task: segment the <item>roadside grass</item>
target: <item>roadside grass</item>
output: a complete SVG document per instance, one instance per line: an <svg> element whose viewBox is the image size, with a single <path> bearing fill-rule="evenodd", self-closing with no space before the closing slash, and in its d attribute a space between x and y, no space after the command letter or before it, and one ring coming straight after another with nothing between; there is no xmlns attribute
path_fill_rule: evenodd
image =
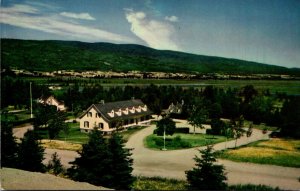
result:
<svg viewBox="0 0 300 191"><path fill-rule="evenodd" d="M266 141L259 141L254 143L248 144L250 145L240 147L236 149L231 149L224 151L219 152L218 158L231 160L239 162L249 162L253 163L266 164L282 166L291 167L295 167L300 168L300 140L288 139L281 139L277 138Z"/></svg>
<svg viewBox="0 0 300 191"><path fill-rule="evenodd" d="M223 136L215 136L203 134L194 134L175 133L171 136L166 136L166 149L170 150L174 150L179 149L197 147L204 146L221 142L224 142L227 138ZM158 136L154 134L147 136L144 140L144 145L148 148L159 150L163 148L163 136ZM177 136L180 136L181 140L178 140ZM179 141L183 142L183 144L178 143ZM175 142L178 141L177 143Z"/></svg>
<svg viewBox="0 0 300 191"><path fill-rule="evenodd" d="M54 140L44 139L42 141L41 139L42 146L45 148L55 149L66 150L77 151L82 149L82 145L80 144L68 142L58 140Z"/></svg>
<svg viewBox="0 0 300 191"><path fill-rule="evenodd" d="M280 189L278 187L274 188L269 186L263 185L256 185L250 184L247 184L243 185L232 185L227 188L227 190L232 191L246 191L244 190L251 191L279 191Z"/></svg>
<svg viewBox="0 0 300 191"><path fill-rule="evenodd" d="M188 190L188 182L185 180L181 180L171 179L159 177L136 177L136 179L133 184L132 189L135 190ZM274 188L269 186L263 185L259 185L247 184L243 185L239 184L240 185L229 185L226 190L231 191L245 191L243 190L252 191L277 191L281 190L278 187Z"/></svg>
<svg viewBox="0 0 300 191"><path fill-rule="evenodd" d="M170 179L159 177L137 177L133 184L133 185L132 189L137 190L187 190L187 181L182 180Z"/></svg>

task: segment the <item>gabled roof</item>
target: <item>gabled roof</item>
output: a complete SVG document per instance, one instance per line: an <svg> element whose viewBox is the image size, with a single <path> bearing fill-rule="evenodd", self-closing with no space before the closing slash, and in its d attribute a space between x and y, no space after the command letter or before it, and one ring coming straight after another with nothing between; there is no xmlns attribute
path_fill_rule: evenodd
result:
<svg viewBox="0 0 300 191"><path fill-rule="evenodd" d="M130 111L127 115L123 114L120 116L115 115L114 117L109 116L108 113L110 113L113 109L116 113L119 109L124 110L127 108L131 109L133 107L137 107L139 106L144 107L145 105L141 100L137 99L133 99L131 100L122 101L103 103L105 104L94 104L89 107L86 112L85 112L78 118L82 118L91 108L93 108L102 115L103 118L107 120L105 121L113 121L125 119L129 119L135 116L142 116L152 114L152 110L151 112L147 107L147 111L140 110L142 111L140 112L130 113Z"/></svg>

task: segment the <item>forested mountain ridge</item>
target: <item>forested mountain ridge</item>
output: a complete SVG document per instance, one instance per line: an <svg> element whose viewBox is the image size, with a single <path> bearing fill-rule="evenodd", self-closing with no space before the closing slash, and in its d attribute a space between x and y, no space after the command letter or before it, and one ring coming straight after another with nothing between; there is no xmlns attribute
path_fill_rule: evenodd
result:
<svg viewBox="0 0 300 191"><path fill-rule="evenodd" d="M300 75L300 68L291 69L279 66L270 65L247 61L219 57L198 55L181 52L162 50L158 50L139 45L129 44L93 43L89 43L74 41L57 41L49 40L43 41L31 40L1 39L1 56L2 68L6 67L37 71L73 70L80 71L94 70L122 72L131 71L154 72L169 72L198 73L213 73L236 74L285 74Z"/></svg>

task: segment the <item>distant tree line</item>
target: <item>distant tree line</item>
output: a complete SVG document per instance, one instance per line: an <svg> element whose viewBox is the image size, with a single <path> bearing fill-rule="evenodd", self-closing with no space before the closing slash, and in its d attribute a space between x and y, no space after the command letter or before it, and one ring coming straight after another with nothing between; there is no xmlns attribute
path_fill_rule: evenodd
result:
<svg viewBox="0 0 300 191"><path fill-rule="evenodd" d="M123 87L118 86L104 87L96 83L90 83L86 80L76 83L70 84L65 92L56 96L59 100L63 100L68 108L73 112L75 116L79 114L93 103L99 103L102 99L106 102L114 101L127 100L133 97L140 99L149 106L154 113L160 115L163 110L169 107L170 103L184 102L181 114L172 114L171 117L188 119L193 117L193 111L202 113L205 117L201 121L209 120L215 128L221 125L220 118L227 118L236 121L242 116L246 120L252 121L255 124L265 123L267 125L279 127L282 131L282 135L287 136L296 137L300 137L300 131L297 125L299 121L299 107L300 97L280 93L272 94L267 90L260 92L251 85L247 85L240 89L236 88L230 88L226 89L209 86L202 88L157 85L133 86L127 85ZM2 77L1 98L2 98L1 105L4 108L9 105L29 107L30 103L29 98L29 82L25 80L21 80L10 76ZM36 99L42 95L50 95L51 93L45 85L37 85L32 82L33 94L33 98ZM221 130L215 129L216 133Z"/></svg>

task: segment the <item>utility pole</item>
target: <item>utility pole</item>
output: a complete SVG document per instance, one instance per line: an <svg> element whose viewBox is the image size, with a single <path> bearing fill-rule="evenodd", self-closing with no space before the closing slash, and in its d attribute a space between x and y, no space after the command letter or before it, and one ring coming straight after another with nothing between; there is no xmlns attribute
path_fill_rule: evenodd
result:
<svg viewBox="0 0 300 191"><path fill-rule="evenodd" d="M30 98L31 112L31 118L33 118L32 107L32 82L30 82Z"/></svg>
<svg viewBox="0 0 300 191"><path fill-rule="evenodd" d="M168 150L165 148L165 142L166 134L165 130L166 132L166 125L164 125L164 138L163 136L164 142L164 146L162 150L164 151Z"/></svg>

